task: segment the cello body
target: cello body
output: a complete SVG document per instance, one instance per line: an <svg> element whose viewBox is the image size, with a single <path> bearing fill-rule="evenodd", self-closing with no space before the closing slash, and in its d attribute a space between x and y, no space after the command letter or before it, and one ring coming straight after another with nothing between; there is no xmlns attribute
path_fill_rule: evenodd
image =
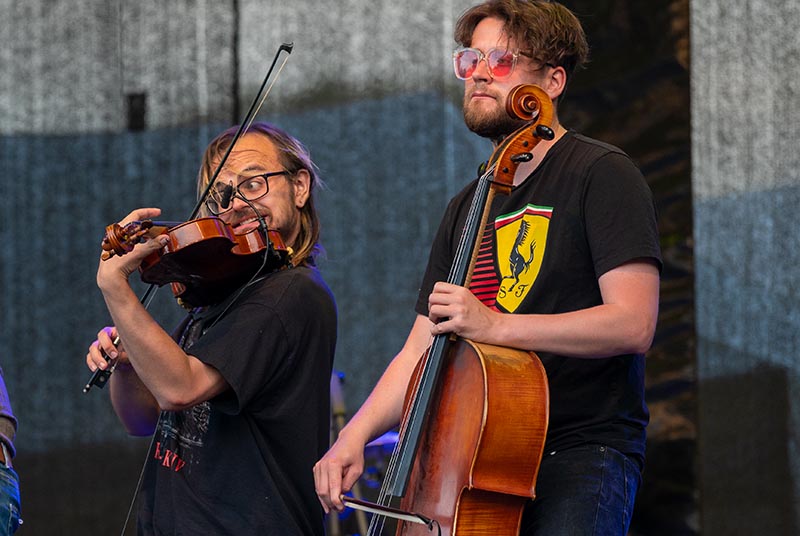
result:
<svg viewBox="0 0 800 536"><path fill-rule="evenodd" d="M544 367L535 353L457 339L452 345L445 360L441 378L410 477L410 485L400 504L401 510L420 513L439 522L443 534L463 536L482 535L518 535L524 503L535 497L535 483L544 447L549 413L548 383ZM396 535L431 535L430 531L423 525L399 522Z"/></svg>

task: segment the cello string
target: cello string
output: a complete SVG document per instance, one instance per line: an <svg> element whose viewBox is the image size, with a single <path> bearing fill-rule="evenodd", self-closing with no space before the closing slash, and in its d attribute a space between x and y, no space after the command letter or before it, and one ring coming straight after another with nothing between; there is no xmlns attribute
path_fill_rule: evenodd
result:
<svg viewBox="0 0 800 536"><path fill-rule="evenodd" d="M382 506L390 506L391 498L389 490L394 487L398 477L397 472L398 462L400 453L406 448L407 438L407 431L410 420L408 418L401 421L398 437L398 442L393 451L387 466L386 472L377 498L376 503ZM427 361L423 366L423 372L415 377L413 385L411 388L411 402L412 406L409 407L409 415L413 414L417 399L423 375L427 369L428 352L422 357ZM381 534L385 525L386 519L386 515L375 513L371 517L367 535L371 536Z"/></svg>
<svg viewBox="0 0 800 536"><path fill-rule="evenodd" d="M491 184L496 164L495 161L479 179L469 212L464 227L464 231L461 235L457 252L448 277L448 282L454 284L463 284L458 280L458 267L465 263L466 256L471 256L474 250L469 243L470 237L467 231L475 226L482 216L482 207Z"/></svg>
<svg viewBox="0 0 800 536"><path fill-rule="evenodd" d="M434 365L430 356L439 349L433 347L443 345L450 336L445 334L432 337L433 342L423 357L424 361L421 373L417 375L411 388L411 400L407 418L402 421L397 445L392 454L388 463L386 474L378 495L377 504L388 506L391 500L389 487L395 487L399 477L397 469L401 453L409 448L408 443L407 430L420 419L424 419L427 408L420 408L420 392L423 382L432 375L431 369ZM449 283L460 283L456 268L464 263L465 258L472 255L473 248L469 245L471 234L467 231L475 226L482 216L482 207L486 194L490 187L496 163L493 163L479 178L464 227L448 279ZM383 529L386 515L374 514L370 521L369 534L379 534Z"/></svg>

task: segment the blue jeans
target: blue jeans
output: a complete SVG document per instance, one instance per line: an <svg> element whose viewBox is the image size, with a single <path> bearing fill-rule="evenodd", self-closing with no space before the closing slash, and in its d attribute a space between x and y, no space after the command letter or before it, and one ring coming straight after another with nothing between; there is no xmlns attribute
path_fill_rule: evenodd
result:
<svg viewBox="0 0 800 536"><path fill-rule="evenodd" d="M6 536L14 533L22 522L20 518L20 504L19 479L17 473L11 468L0 462L0 536Z"/></svg>
<svg viewBox="0 0 800 536"><path fill-rule="evenodd" d="M630 523L636 493L641 481L640 469L635 462L615 449L601 445L584 445L552 453L545 453L540 467L536 488L537 498L528 504L523 515L521 536L625 536Z"/></svg>

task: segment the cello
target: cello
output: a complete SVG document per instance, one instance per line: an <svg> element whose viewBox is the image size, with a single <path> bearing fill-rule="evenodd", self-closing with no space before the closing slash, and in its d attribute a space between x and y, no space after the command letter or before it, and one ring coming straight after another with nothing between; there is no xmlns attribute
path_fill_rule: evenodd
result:
<svg viewBox="0 0 800 536"><path fill-rule="evenodd" d="M549 410L548 384L544 368L536 353L469 341L447 334L434 336L431 345L413 373L406 395L398 442L390 460L377 503L369 506L345 497L344 504L374 512L368 534L381 534L386 517L398 518L397 535L429 534L438 527L438 534L462 535L518 535L524 504L535 496L535 484L546 438ZM526 121L525 125L507 137L494 151L488 163L488 169L479 179L447 282L468 287L477 254L481 233L485 228L494 194L510 192L517 166L534 158L530 152L539 141L554 139L552 102L542 89L532 84L514 87L507 98L506 111L512 117Z"/></svg>

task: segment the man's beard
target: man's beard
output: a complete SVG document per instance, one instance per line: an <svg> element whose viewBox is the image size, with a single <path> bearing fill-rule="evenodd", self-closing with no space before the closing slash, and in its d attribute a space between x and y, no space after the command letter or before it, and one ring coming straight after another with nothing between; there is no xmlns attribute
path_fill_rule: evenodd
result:
<svg viewBox="0 0 800 536"><path fill-rule="evenodd" d="M472 131L480 136L494 141L503 139L504 137L525 125L527 121L511 118L503 108L497 108L491 111L486 112L473 109L469 106L468 99L465 99L463 110L463 115L466 126Z"/></svg>

